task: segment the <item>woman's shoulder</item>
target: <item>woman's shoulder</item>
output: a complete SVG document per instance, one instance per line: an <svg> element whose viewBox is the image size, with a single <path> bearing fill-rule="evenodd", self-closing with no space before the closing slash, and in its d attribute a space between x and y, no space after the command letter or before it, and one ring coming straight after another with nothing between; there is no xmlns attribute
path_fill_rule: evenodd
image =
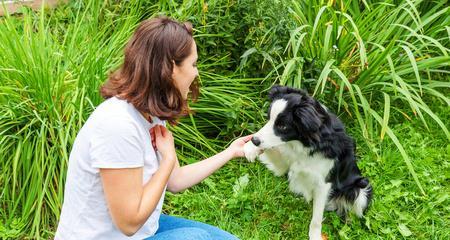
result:
<svg viewBox="0 0 450 240"><path fill-rule="evenodd" d="M120 113L120 110L126 109L128 104L127 101L116 97L112 97L107 99L102 102L95 108L94 113L110 114L115 113Z"/></svg>
<svg viewBox="0 0 450 240"><path fill-rule="evenodd" d="M133 109L132 105L121 99L115 97L111 97L103 102L97 106L90 116L86 123L87 124L100 128L110 127L111 128L123 128L132 125L139 125L140 123L138 117L140 117L135 115L137 110Z"/></svg>
<svg viewBox="0 0 450 240"><path fill-rule="evenodd" d="M131 109L132 105L127 103L127 101L116 97L112 97L107 99L98 105L95 109L91 115L91 117L96 118L102 118L111 117L116 116L114 117L132 118L134 109Z"/></svg>
<svg viewBox="0 0 450 240"><path fill-rule="evenodd" d="M115 97L111 97L100 104L94 111L89 118L90 125L96 125L101 128L109 127L113 127L117 126L119 128L129 127L133 125L141 131L148 131L152 126L157 125L166 125L166 121L162 120L155 116L152 117L151 120L146 119L132 104L123 99Z"/></svg>

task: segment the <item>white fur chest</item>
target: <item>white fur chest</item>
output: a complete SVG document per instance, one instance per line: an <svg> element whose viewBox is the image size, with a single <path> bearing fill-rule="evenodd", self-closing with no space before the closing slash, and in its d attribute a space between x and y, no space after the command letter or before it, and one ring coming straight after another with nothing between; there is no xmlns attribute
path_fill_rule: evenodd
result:
<svg viewBox="0 0 450 240"><path fill-rule="evenodd" d="M290 171L299 172L304 172L311 175L318 175L324 180L333 166L334 162L332 159L327 158L320 153L316 153L311 156L310 153L310 149L306 148L300 143L296 141L295 141L285 144L292 149L285 152L287 158L291 159Z"/></svg>
<svg viewBox="0 0 450 240"><path fill-rule="evenodd" d="M271 170L277 175L283 175L287 172L288 176L290 189L294 192L303 195L307 201L311 201L315 189L328 184L325 180L328 174L333 167L334 161L325 157L319 153L312 155L309 154L310 150L297 141L292 141L277 147L267 150L260 156L260 160Z"/></svg>

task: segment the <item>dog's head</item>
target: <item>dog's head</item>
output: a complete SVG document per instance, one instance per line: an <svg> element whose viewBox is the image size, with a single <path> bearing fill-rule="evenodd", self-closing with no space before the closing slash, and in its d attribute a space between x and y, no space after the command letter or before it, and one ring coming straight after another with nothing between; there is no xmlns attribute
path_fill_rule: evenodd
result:
<svg viewBox="0 0 450 240"><path fill-rule="evenodd" d="M285 143L289 141L296 140L301 141L306 146L310 146L312 143L320 140L320 131L323 125L329 121L329 115L325 107L321 105L318 101L308 95L306 91L282 86L273 86L269 92L269 98L271 102L268 112L268 122L259 131L255 133L252 139L253 144L263 149L274 147Z"/></svg>

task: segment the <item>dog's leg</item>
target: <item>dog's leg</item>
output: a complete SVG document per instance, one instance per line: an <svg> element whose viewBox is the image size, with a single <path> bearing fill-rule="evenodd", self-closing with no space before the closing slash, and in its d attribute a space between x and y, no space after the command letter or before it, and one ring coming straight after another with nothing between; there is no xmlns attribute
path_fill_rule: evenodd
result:
<svg viewBox="0 0 450 240"><path fill-rule="evenodd" d="M289 164L286 160L282 158L280 151L276 148L272 148L270 149L266 149L263 154L259 156L261 162L265 164L267 168L273 172L276 176L282 176L286 174L289 168Z"/></svg>
<svg viewBox="0 0 450 240"><path fill-rule="evenodd" d="M313 196L314 194L313 201L313 214L309 229L309 239L312 240L320 240L322 239L321 234L323 215L331 186L331 184L329 183L325 183L320 185L314 190Z"/></svg>

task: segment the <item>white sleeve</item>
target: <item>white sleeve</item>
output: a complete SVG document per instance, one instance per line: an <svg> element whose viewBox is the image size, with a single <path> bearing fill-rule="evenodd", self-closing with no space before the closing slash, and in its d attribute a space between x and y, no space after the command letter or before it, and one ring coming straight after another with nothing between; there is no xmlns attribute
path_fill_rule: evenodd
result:
<svg viewBox="0 0 450 240"><path fill-rule="evenodd" d="M139 128L135 123L128 119L112 118L114 119L106 120L93 130L90 141L90 147L89 151L91 159L91 166L95 168L135 168L144 166L144 148L139 133Z"/></svg>

